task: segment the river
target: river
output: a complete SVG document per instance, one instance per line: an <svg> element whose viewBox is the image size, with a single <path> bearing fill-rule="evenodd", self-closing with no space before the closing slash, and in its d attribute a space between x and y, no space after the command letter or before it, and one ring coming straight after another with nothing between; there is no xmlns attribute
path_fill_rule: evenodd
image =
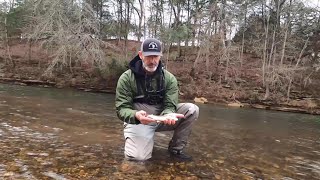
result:
<svg viewBox="0 0 320 180"><path fill-rule="evenodd" d="M320 116L251 109L240 109L209 105L200 105L200 117L194 125L187 151L195 159L191 162L174 162L168 155L166 149L171 137L171 132L156 133L153 158L149 161L134 164L124 161L123 149L124 143L122 128L122 122L116 118L114 103L114 95L85 92L72 90L0 84L0 179L53 179L57 180L74 179L281 179L285 180L298 179L320 179Z"/></svg>

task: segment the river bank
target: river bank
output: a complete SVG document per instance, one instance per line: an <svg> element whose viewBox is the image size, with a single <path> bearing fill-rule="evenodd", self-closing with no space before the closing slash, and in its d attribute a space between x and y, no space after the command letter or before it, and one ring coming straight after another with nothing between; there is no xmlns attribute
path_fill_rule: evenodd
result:
<svg viewBox="0 0 320 180"><path fill-rule="evenodd" d="M234 102L229 101L226 99L220 99L218 102L216 99L212 98L203 97L199 98L195 97L196 98L186 98L182 92L180 94L180 102L193 102L201 104L213 104L222 106L226 106L234 108L252 108L259 109L280 111L287 112L301 113L305 114L320 115L320 107L316 106L315 101L320 101L319 99L307 98L292 100L287 103L278 104L274 104L270 101L250 103L249 100L243 100L242 102L238 101ZM61 89L66 88L70 88L82 91L89 92L102 93L115 94L115 88L98 88L95 86L87 86L74 83L73 85L69 86L61 86L61 84L51 81L32 80L9 78L0 78L0 83L9 84L13 84L23 86L35 86L49 88L57 88Z"/></svg>

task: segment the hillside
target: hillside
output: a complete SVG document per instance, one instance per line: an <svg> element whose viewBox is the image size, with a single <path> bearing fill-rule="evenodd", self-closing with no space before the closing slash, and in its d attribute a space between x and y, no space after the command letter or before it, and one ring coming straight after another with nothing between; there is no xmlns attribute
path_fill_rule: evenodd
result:
<svg viewBox="0 0 320 180"><path fill-rule="evenodd" d="M168 70L176 76L179 82L181 99L192 100L196 97L203 97L209 100L209 103L218 103L227 104L231 103L242 104L249 107L316 114L320 114L320 101L319 97L320 87L316 85L320 83L320 75L315 73L314 81L306 88L301 87L299 84L295 84L291 93L291 98L288 102L285 95L281 93L271 93L271 97L264 101L265 89L263 87L261 73L261 60L257 57L251 54L244 54L243 59L242 66L236 63L229 63L227 74L227 79L221 76L224 70L225 64L219 64L214 54L209 56L209 58L198 58L198 63L193 71L194 62L197 57L197 49L181 47L181 57L177 57L177 47L171 47L169 55L165 50L163 60L166 65ZM14 69L12 63L6 66L5 59L5 49L0 47L0 77L2 82L16 83L22 85L39 85L47 87L52 86L60 88L72 87L78 89L87 91L108 92L114 92L117 79L121 72L113 71L109 70L105 75L97 71L95 67L89 65L83 64L75 66L71 69L62 69L50 76L44 74L47 67L47 63L51 60L52 54L44 49L40 48L40 43L34 44L30 50L27 41L15 40L11 41L11 55L14 62ZM112 40L107 40L105 51L111 63L110 66L113 66L111 59L118 61L120 59L126 59L124 63L128 63L131 58L135 56L140 47L140 43L136 41L128 41L126 47L124 41ZM110 69L117 69L115 67Z"/></svg>

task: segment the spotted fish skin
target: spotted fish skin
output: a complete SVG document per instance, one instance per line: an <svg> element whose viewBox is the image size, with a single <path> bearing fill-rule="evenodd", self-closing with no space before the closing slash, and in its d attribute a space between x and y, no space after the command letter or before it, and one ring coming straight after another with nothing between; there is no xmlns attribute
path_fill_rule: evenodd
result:
<svg viewBox="0 0 320 180"><path fill-rule="evenodd" d="M173 116L163 116L151 115L146 116L156 121L163 121L167 120L168 117L169 117L173 120L177 121L179 119Z"/></svg>

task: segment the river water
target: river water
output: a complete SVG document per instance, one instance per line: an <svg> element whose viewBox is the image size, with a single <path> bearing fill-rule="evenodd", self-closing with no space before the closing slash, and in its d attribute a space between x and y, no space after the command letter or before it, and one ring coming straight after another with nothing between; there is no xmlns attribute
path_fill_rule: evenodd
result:
<svg viewBox="0 0 320 180"><path fill-rule="evenodd" d="M235 109L210 105L200 105L200 117L194 125L187 150L194 158L194 162L174 162L166 152L167 145L171 138L172 132L156 133L153 157L150 161L137 163L124 162L123 155L124 141L122 131L122 122L116 118L114 103L114 95L106 94L98 94L71 90L51 89L0 84L0 179L53 179L57 180L74 179L281 179L285 180L298 179L320 179L320 117L300 114L248 109Z"/></svg>

